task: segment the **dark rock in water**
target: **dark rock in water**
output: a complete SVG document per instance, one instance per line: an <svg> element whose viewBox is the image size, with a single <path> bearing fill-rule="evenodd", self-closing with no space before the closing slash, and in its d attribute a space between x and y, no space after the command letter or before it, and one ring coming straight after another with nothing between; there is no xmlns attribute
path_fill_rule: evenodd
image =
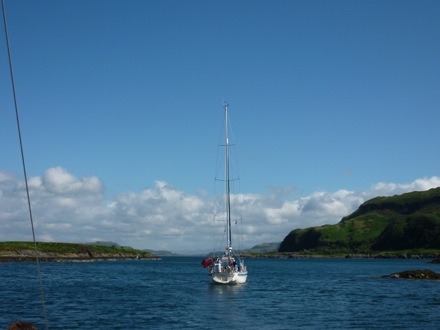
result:
<svg viewBox="0 0 440 330"><path fill-rule="evenodd" d="M440 280L440 274L432 271L433 270L426 269L428 270L409 270L389 275L381 276L384 278L390 278L405 279L426 280Z"/></svg>
<svg viewBox="0 0 440 330"><path fill-rule="evenodd" d="M433 259L430 263L436 264L440 264L440 257Z"/></svg>

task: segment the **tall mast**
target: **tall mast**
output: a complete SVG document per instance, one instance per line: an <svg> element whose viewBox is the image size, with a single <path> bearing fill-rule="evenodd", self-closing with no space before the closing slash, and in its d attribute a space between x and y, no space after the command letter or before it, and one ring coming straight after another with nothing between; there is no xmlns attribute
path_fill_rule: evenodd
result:
<svg viewBox="0 0 440 330"><path fill-rule="evenodd" d="M227 243L228 257L230 253L232 248L231 222L231 217L230 188L229 165L229 149L228 126L228 104L224 104L225 116L225 174L225 181L226 185L225 189L226 197L226 203L227 237Z"/></svg>

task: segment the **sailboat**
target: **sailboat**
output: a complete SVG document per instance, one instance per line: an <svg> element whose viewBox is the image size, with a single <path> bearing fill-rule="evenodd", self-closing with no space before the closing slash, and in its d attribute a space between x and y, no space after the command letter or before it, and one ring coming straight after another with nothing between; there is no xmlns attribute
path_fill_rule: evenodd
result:
<svg viewBox="0 0 440 330"><path fill-rule="evenodd" d="M202 265L209 270L209 274L211 278L211 282L217 284L240 284L246 282L248 273L247 268L244 264L244 260L237 254L233 251L232 242L231 213L230 162L229 151L230 143L229 145L228 129L229 125L228 112L228 105L224 103L225 123L225 139L224 143L225 151L225 203L226 229L226 240L227 244L223 255L219 257L209 256L202 261Z"/></svg>

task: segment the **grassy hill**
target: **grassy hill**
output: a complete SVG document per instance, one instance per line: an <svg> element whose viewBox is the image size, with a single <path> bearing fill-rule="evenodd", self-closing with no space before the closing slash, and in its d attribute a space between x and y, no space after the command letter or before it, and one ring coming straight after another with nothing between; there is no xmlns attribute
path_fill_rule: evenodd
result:
<svg viewBox="0 0 440 330"><path fill-rule="evenodd" d="M279 252L306 252L324 254L340 254L353 253L368 254L382 252L396 252L409 251L421 253L440 253L440 187L421 192L414 192L388 197L376 197L364 203L352 214L344 218L337 224L294 230L288 234L280 245Z"/></svg>
<svg viewBox="0 0 440 330"><path fill-rule="evenodd" d="M37 242L37 254L35 250L33 242L0 242L0 261L35 261L36 254L42 261L81 261L104 260L148 259L157 258L151 253L134 249L129 247L122 247L116 244L109 246L98 244L81 244L67 243L45 242Z"/></svg>

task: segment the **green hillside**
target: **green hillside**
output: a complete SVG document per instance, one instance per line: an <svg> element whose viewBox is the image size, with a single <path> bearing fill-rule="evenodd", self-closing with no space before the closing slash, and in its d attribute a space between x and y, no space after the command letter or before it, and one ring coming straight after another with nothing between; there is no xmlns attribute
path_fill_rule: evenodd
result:
<svg viewBox="0 0 440 330"><path fill-rule="evenodd" d="M364 203L352 214L344 218L337 224L294 230L288 234L280 245L279 252L307 252L323 254L354 253L366 254L382 252L413 251L424 253L440 253L440 187L421 192L414 192L388 197L376 197Z"/></svg>
<svg viewBox="0 0 440 330"><path fill-rule="evenodd" d="M109 246L98 244L79 244L69 243L47 242L37 242L37 254L35 251L35 246L33 242L0 242L0 262L5 261L35 261L36 254L41 261L62 261L105 260L114 259L118 260L135 259L152 259L157 258L153 254L128 247L122 247L116 244Z"/></svg>

